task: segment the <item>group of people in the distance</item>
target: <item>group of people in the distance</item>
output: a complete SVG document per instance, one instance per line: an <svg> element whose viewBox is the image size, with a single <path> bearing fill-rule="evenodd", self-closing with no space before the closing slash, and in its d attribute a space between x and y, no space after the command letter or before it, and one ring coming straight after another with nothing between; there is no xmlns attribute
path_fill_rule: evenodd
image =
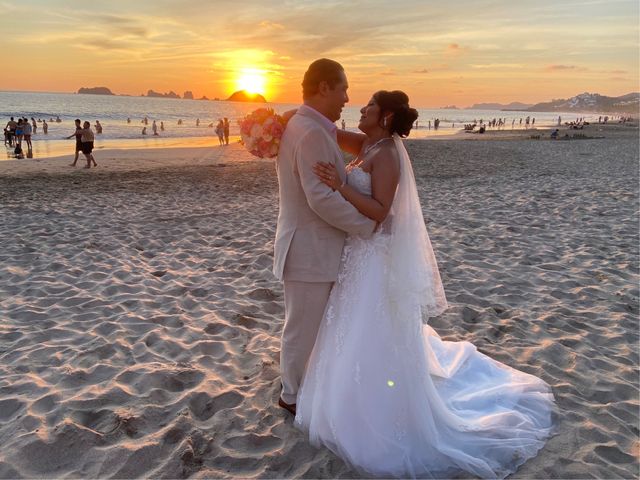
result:
<svg viewBox="0 0 640 480"><path fill-rule="evenodd" d="M158 129L158 127L160 131L165 131L164 122L160 120L159 128L156 120L153 120L152 125L153 136L159 136ZM143 135L147 135L147 133L148 117L146 116L142 119L141 123L145 125L142 129L141 134ZM127 123L130 124L131 122L130 118L127 118Z"/></svg>
<svg viewBox="0 0 640 480"><path fill-rule="evenodd" d="M39 126L33 116L30 120L26 117L19 117L17 121L12 116L4 128L4 145L13 148L13 153L16 158L24 158L24 152L22 146L24 141L26 145L28 158L33 158L32 147L32 135L36 134ZM45 135L48 133L48 125L46 120L39 120L37 121L42 123L42 129Z"/></svg>
<svg viewBox="0 0 640 480"><path fill-rule="evenodd" d="M215 131L220 145L229 145L229 135L230 125L228 117L219 119L215 127ZM159 136L159 131L165 131L164 121L159 121L159 127L157 121L153 119L151 129L154 136ZM140 135L148 135L147 128L150 119L146 116L140 121L144 125ZM196 127L199 127L201 122L199 118L196 118ZM179 119L176 124L180 126L183 125L183 120ZM209 129L214 127L214 122L208 124ZM127 123L131 125L131 117L127 118Z"/></svg>
<svg viewBox="0 0 640 480"><path fill-rule="evenodd" d="M75 155L73 163L69 165L75 168L79 157L79 153L82 152L85 156L87 163L84 168L91 168L91 166L97 167L98 166L92 154L94 146L94 141L95 137L90 122L86 121L83 124L80 119L75 119L75 132L68 136L67 139L71 139L75 136L76 143L75 148Z"/></svg>

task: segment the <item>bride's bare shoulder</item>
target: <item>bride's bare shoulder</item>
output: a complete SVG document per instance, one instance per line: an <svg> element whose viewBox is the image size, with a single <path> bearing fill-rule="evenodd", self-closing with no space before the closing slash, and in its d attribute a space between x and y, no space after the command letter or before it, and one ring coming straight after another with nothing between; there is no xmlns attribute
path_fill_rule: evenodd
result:
<svg viewBox="0 0 640 480"><path fill-rule="evenodd" d="M373 169L382 167L386 169L389 168L400 171L400 159L396 148L393 142L384 142L386 143L381 145L372 154L370 160L372 168Z"/></svg>

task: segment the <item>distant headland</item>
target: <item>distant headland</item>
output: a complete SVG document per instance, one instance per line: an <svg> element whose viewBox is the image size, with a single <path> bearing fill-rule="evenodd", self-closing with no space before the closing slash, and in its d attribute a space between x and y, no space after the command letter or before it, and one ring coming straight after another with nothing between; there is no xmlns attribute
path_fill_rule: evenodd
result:
<svg viewBox="0 0 640 480"><path fill-rule="evenodd" d="M640 93L632 93L617 97L611 97L605 96L595 93L583 93L567 99L555 99L549 102L544 102L532 105L518 102L513 102L509 104L491 103L485 103L475 104L468 109L476 110L493 110L516 111L545 112L580 112L621 113L637 113L640 106Z"/></svg>

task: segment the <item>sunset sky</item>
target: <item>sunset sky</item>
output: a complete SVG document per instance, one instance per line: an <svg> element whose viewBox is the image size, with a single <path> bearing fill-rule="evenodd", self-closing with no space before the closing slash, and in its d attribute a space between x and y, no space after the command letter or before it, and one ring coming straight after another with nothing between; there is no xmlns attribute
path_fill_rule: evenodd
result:
<svg viewBox="0 0 640 480"><path fill-rule="evenodd" d="M406 90L415 106L436 107L455 104L461 108L479 102L536 102L565 98L587 91L613 96L639 91L639 9L637 0L395 1L212 1L176 0L85 2L50 0L27 0L20 2L0 1L4 70L0 78L0 90L71 92L81 87L106 86L118 94L138 95L149 90L183 92L190 89L197 96L226 98L239 87L257 83L270 102L300 102L300 81L309 62L326 56L342 63L349 77L351 104L364 103L371 93L381 88Z"/></svg>

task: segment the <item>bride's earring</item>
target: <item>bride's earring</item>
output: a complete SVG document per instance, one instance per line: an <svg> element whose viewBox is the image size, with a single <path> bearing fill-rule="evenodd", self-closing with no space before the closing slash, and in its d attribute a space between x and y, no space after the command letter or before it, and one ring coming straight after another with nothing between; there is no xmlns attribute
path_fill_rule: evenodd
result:
<svg viewBox="0 0 640 480"><path fill-rule="evenodd" d="M387 126L387 117L384 117L383 122L383 128L386 128Z"/></svg>

